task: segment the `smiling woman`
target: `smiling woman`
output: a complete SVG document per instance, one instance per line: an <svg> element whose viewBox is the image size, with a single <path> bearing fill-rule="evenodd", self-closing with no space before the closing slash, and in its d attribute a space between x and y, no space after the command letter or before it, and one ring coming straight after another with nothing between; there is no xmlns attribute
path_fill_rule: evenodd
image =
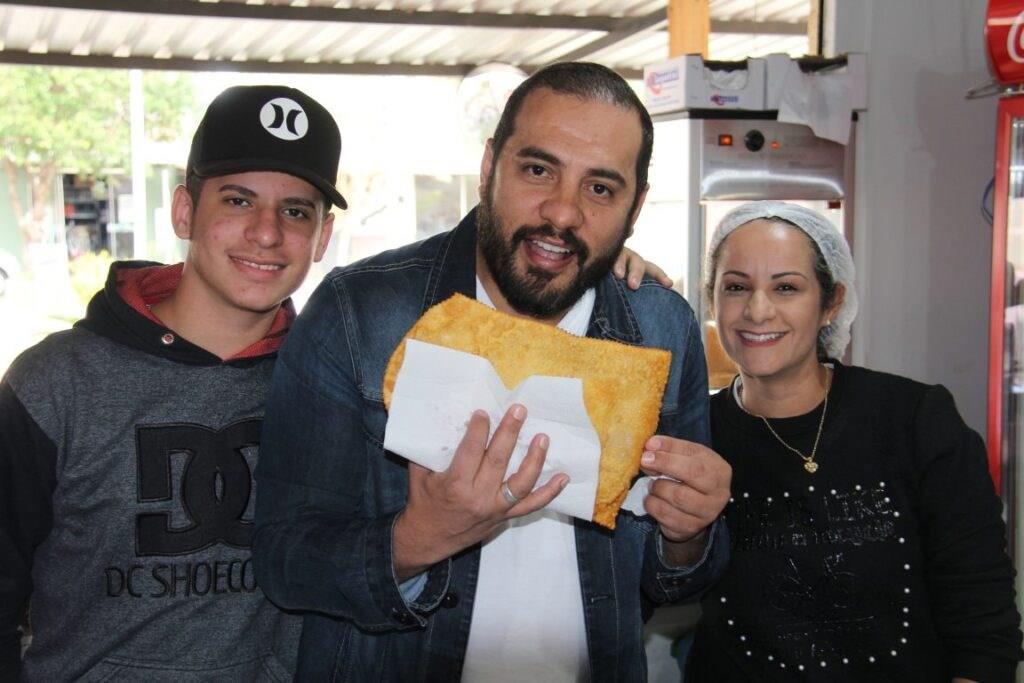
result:
<svg viewBox="0 0 1024 683"><path fill-rule="evenodd" d="M791 222L756 219L741 226L719 247L708 300L714 302L715 316L724 349L748 378L748 386L767 382L768 386L820 383L827 372L818 364L818 356L828 354L820 340L820 331L831 326L832 319L845 304L846 287L830 280L819 249ZM815 406L821 393L808 390L805 395L810 405L782 405L775 399L758 406L759 412L778 414ZM771 397L752 389L748 401ZM798 400L791 392L788 401Z"/></svg>
<svg viewBox="0 0 1024 683"><path fill-rule="evenodd" d="M806 208L778 202L759 202L741 206L722 219L710 243L707 288L723 346L740 371L729 387L712 397L712 445L733 467L732 498L724 511L734 546L730 566L721 582L703 600L703 616L688 666L688 681L817 680L1011 681L1022 650L999 502L987 473L981 438L964 424L947 389L840 363L857 308L852 257L841 233L822 216Z"/></svg>

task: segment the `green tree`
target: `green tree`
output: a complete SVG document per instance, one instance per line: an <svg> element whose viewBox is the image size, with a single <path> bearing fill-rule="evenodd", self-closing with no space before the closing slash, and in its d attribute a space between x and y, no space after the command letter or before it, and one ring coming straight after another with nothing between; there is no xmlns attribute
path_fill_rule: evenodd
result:
<svg viewBox="0 0 1024 683"><path fill-rule="evenodd" d="M44 219L55 177L60 173L74 173L86 176L113 173L128 167L130 154L129 107L129 78L126 70L65 68L28 66L0 66L0 150L9 193L24 243L39 242L44 234ZM167 72L148 72L144 74L145 124L148 138L156 141L174 139L180 135L182 117L195 106L190 75ZM25 208L16 187L17 170L25 171L31 183L31 207Z"/></svg>

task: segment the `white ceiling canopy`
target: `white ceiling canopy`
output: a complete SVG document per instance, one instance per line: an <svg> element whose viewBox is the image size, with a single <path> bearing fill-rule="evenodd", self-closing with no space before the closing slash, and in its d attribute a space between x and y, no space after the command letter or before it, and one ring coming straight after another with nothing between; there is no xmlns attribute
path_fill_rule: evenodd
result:
<svg viewBox="0 0 1024 683"><path fill-rule="evenodd" d="M481 64L500 61L528 71L555 60L583 59L606 64L628 77L638 77L644 65L666 58L669 51L665 0L222 0L24 0L0 3L0 63L202 71L213 70L347 74L389 74L464 75ZM809 0L710 0L709 56L713 59L737 59L777 52L799 55L807 51Z"/></svg>

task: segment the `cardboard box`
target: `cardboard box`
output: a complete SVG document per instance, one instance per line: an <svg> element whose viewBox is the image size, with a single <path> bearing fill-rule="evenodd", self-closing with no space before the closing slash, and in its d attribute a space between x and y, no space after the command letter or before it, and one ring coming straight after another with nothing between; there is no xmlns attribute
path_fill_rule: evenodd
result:
<svg viewBox="0 0 1024 683"><path fill-rule="evenodd" d="M742 62L729 63L725 68L719 63L713 63L709 68L700 55L685 55L649 65L644 68L644 102L650 113L657 114L690 109L722 109L763 110L765 106L765 61L761 59L749 59Z"/></svg>

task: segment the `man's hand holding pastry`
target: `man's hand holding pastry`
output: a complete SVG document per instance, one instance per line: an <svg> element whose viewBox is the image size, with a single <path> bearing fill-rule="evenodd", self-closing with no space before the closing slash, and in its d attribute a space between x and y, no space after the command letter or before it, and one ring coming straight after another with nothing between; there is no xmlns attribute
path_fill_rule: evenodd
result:
<svg viewBox="0 0 1024 683"><path fill-rule="evenodd" d="M394 530L394 567L399 580L404 580L421 572L464 549L484 540L501 524L509 519L529 514L546 506L560 493L568 482L568 475L558 473L542 486L534 490L542 470L548 447L548 437L542 433L535 436L519 469L505 480L505 474L521 428L526 418L526 408L514 404L505 415L488 444L489 418L486 412L476 411L471 417L465 434L447 470L443 472L433 472L414 463L409 463L409 496L407 505L397 521Z"/></svg>
<svg viewBox="0 0 1024 683"><path fill-rule="evenodd" d="M702 445L656 434L647 441L640 468L650 475L663 477L652 482L650 492L644 501L645 510L658 522L664 539L665 561L674 566L684 566L694 563L700 558L706 544L708 528L722 512L730 496L731 468L716 452Z"/></svg>

